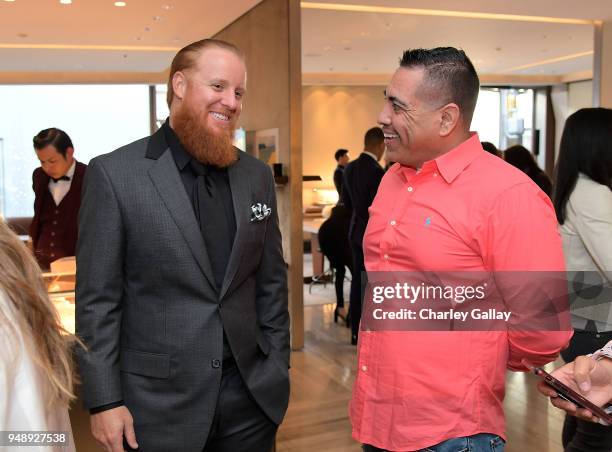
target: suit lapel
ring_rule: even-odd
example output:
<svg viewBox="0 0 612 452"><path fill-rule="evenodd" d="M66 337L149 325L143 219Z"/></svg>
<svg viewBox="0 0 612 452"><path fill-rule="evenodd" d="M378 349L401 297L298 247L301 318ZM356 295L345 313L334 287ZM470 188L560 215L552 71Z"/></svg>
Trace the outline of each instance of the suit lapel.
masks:
<svg viewBox="0 0 612 452"><path fill-rule="evenodd" d="M211 266L201 231L193 211L192 204L183 187L182 181L170 150L166 148L149 170L149 175L165 205L189 247L201 270L214 289L216 286Z"/></svg>
<svg viewBox="0 0 612 452"><path fill-rule="evenodd" d="M250 221L251 191L249 182L250 178L243 165L244 160L239 160L228 168L228 173L236 222L236 233L226 271L220 294L220 299L226 294L236 274L239 267L244 247L243 243L245 239L245 235Z"/></svg>

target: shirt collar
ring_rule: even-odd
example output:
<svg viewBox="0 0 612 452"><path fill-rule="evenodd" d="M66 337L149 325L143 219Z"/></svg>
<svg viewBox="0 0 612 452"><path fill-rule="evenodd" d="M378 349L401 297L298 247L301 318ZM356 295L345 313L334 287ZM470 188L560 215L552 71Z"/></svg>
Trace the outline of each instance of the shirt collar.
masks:
<svg viewBox="0 0 612 452"><path fill-rule="evenodd" d="M76 161L74 158L71 166L67 172L66 175L68 177L72 180L73 177L75 172L76 165Z"/></svg>
<svg viewBox="0 0 612 452"><path fill-rule="evenodd" d="M471 162L483 152L483 150L477 132L470 132L470 138L449 151L430 162L426 162L423 166L435 164L443 178L448 184L452 183L455 179L464 169L468 167Z"/></svg>
<svg viewBox="0 0 612 452"><path fill-rule="evenodd" d="M362 151L362 153L371 157L372 158L378 163L378 158L372 153L368 151L364 151L366 150Z"/></svg>
<svg viewBox="0 0 612 452"><path fill-rule="evenodd" d="M170 126L169 121L170 120L166 120L162 126L162 127L166 141L172 153L177 168L181 171L188 165L192 158L192 156L185 150L176 134Z"/></svg>
<svg viewBox="0 0 612 452"><path fill-rule="evenodd" d="M425 162L420 169L402 165L394 165L387 171L392 174L399 174L407 181L414 175L419 173L426 172L426 173L438 171L447 183L452 183L457 176L483 151L479 138L476 132L470 132L470 138L465 141L456 147L435 159Z"/></svg>
<svg viewBox="0 0 612 452"><path fill-rule="evenodd" d="M72 163L71 166L64 176L68 178L68 180L57 179L57 183L53 178L49 177L49 179L50 183L54 184L65 183L69 183L72 181L75 171L76 165L76 161L74 158Z"/></svg>

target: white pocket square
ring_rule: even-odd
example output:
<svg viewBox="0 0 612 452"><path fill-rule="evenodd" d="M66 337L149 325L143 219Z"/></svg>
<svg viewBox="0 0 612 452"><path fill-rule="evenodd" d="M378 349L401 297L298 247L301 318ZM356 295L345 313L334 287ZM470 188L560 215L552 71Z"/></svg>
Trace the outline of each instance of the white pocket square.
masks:
<svg viewBox="0 0 612 452"><path fill-rule="evenodd" d="M250 222L262 221L266 219L271 213L271 208L267 207L267 205L263 203L256 203L251 206L251 215Z"/></svg>

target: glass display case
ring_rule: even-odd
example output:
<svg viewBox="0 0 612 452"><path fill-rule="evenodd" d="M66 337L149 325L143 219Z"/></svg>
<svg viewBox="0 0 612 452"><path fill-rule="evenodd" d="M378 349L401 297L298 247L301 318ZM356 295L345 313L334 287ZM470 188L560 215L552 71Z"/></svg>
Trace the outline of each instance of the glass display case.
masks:
<svg viewBox="0 0 612 452"><path fill-rule="evenodd" d="M55 306L59 314L64 327L69 332L74 334L75 330L75 279L76 269L66 269L63 271L52 271L43 273L43 278L45 282L50 299Z"/></svg>

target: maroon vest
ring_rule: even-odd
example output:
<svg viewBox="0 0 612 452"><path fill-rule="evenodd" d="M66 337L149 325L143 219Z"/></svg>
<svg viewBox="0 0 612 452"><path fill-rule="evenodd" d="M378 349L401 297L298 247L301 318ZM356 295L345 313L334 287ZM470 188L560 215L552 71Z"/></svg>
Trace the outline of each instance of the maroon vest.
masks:
<svg viewBox="0 0 612 452"><path fill-rule="evenodd" d="M37 195L35 206L35 216L32 229L32 238L36 257L41 267L45 269L49 268L49 263L64 256L74 256L78 233L78 213L80 206L82 181L84 173L85 165L77 163L77 167L80 171L76 171L72 181L70 189L57 207L48 188L48 176L45 182L41 180L41 188ZM84 167L78 168L79 164Z"/></svg>

